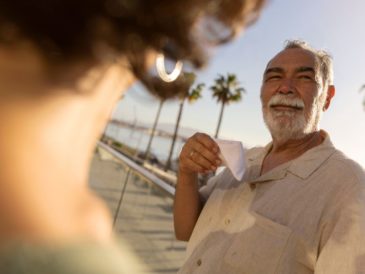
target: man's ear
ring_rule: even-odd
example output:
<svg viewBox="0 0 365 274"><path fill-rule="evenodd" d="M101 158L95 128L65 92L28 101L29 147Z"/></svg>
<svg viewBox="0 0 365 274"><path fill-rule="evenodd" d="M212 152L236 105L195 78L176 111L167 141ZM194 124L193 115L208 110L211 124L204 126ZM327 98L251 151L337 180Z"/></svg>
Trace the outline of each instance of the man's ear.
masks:
<svg viewBox="0 0 365 274"><path fill-rule="evenodd" d="M335 94L335 86L333 85L329 85L327 92L326 100L323 108L323 111L326 111L329 107L332 99Z"/></svg>

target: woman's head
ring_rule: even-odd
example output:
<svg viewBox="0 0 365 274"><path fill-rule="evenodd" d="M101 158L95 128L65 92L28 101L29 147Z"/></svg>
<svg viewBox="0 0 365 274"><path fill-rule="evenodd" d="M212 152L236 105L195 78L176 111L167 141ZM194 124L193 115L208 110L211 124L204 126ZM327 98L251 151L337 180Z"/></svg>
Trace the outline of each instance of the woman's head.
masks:
<svg viewBox="0 0 365 274"><path fill-rule="evenodd" d="M186 61L199 68L206 63L206 49L207 45L224 43L232 39L242 27L254 21L257 17L263 5L264 0L137 0L27 0L10 0L0 2L0 45L11 46L18 43L20 39L30 41L39 51L50 68L78 62L94 65L109 58L111 60L118 56L126 57L129 69L151 89L157 89L156 80L146 72L146 57L151 51L164 53L169 59Z"/></svg>

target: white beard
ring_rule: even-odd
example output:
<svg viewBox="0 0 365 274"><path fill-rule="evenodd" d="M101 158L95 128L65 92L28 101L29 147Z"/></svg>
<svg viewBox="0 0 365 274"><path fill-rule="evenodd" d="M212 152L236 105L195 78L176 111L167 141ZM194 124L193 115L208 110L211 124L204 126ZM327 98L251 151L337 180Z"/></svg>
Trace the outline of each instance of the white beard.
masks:
<svg viewBox="0 0 365 274"><path fill-rule="evenodd" d="M279 143L284 143L290 140L295 140L304 138L306 135L318 130L319 122L321 116L324 103L321 96L314 101L312 107L308 113L307 111L307 118L304 103L300 98L289 98L285 95L277 94L271 98L266 107L263 107L263 117L266 125L271 133L273 140ZM270 106L274 104L279 104L304 107L301 111L277 111L270 108Z"/></svg>

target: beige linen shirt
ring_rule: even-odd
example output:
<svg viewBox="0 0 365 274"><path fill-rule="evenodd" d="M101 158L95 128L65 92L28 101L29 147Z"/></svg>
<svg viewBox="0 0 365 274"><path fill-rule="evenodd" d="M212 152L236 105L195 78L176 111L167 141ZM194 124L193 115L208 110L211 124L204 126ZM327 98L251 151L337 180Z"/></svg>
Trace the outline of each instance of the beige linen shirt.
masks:
<svg viewBox="0 0 365 274"><path fill-rule="evenodd" d="M296 159L281 165L260 176L262 162L271 145L261 148L255 148L248 151L246 174L240 182L235 180L227 169L212 179L201 191L201 196L207 200L195 227L188 245L186 262L178 273L190 274L194 273L219 274L241 273L248 274L270 274L274 273L295 274L355 274L365 273L365 179L364 170L357 164L335 148L326 133L322 132L326 137L322 144L309 150Z"/></svg>

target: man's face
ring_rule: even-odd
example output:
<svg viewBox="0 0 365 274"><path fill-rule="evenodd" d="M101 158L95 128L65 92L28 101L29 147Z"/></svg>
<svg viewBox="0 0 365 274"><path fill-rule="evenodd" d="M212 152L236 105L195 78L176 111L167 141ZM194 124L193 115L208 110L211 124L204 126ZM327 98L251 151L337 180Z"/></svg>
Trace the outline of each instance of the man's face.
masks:
<svg viewBox="0 0 365 274"><path fill-rule="evenodd" d="M291 139L299 139L312 132L318 129L318 124L324 105L327 93L323 91L323 81L316 65L315 56L311 52L298 48L284 50L277 55L269 62L264 74L261 90L261 97L264 120L269 129L274 140L284 142Z"/></svg>

